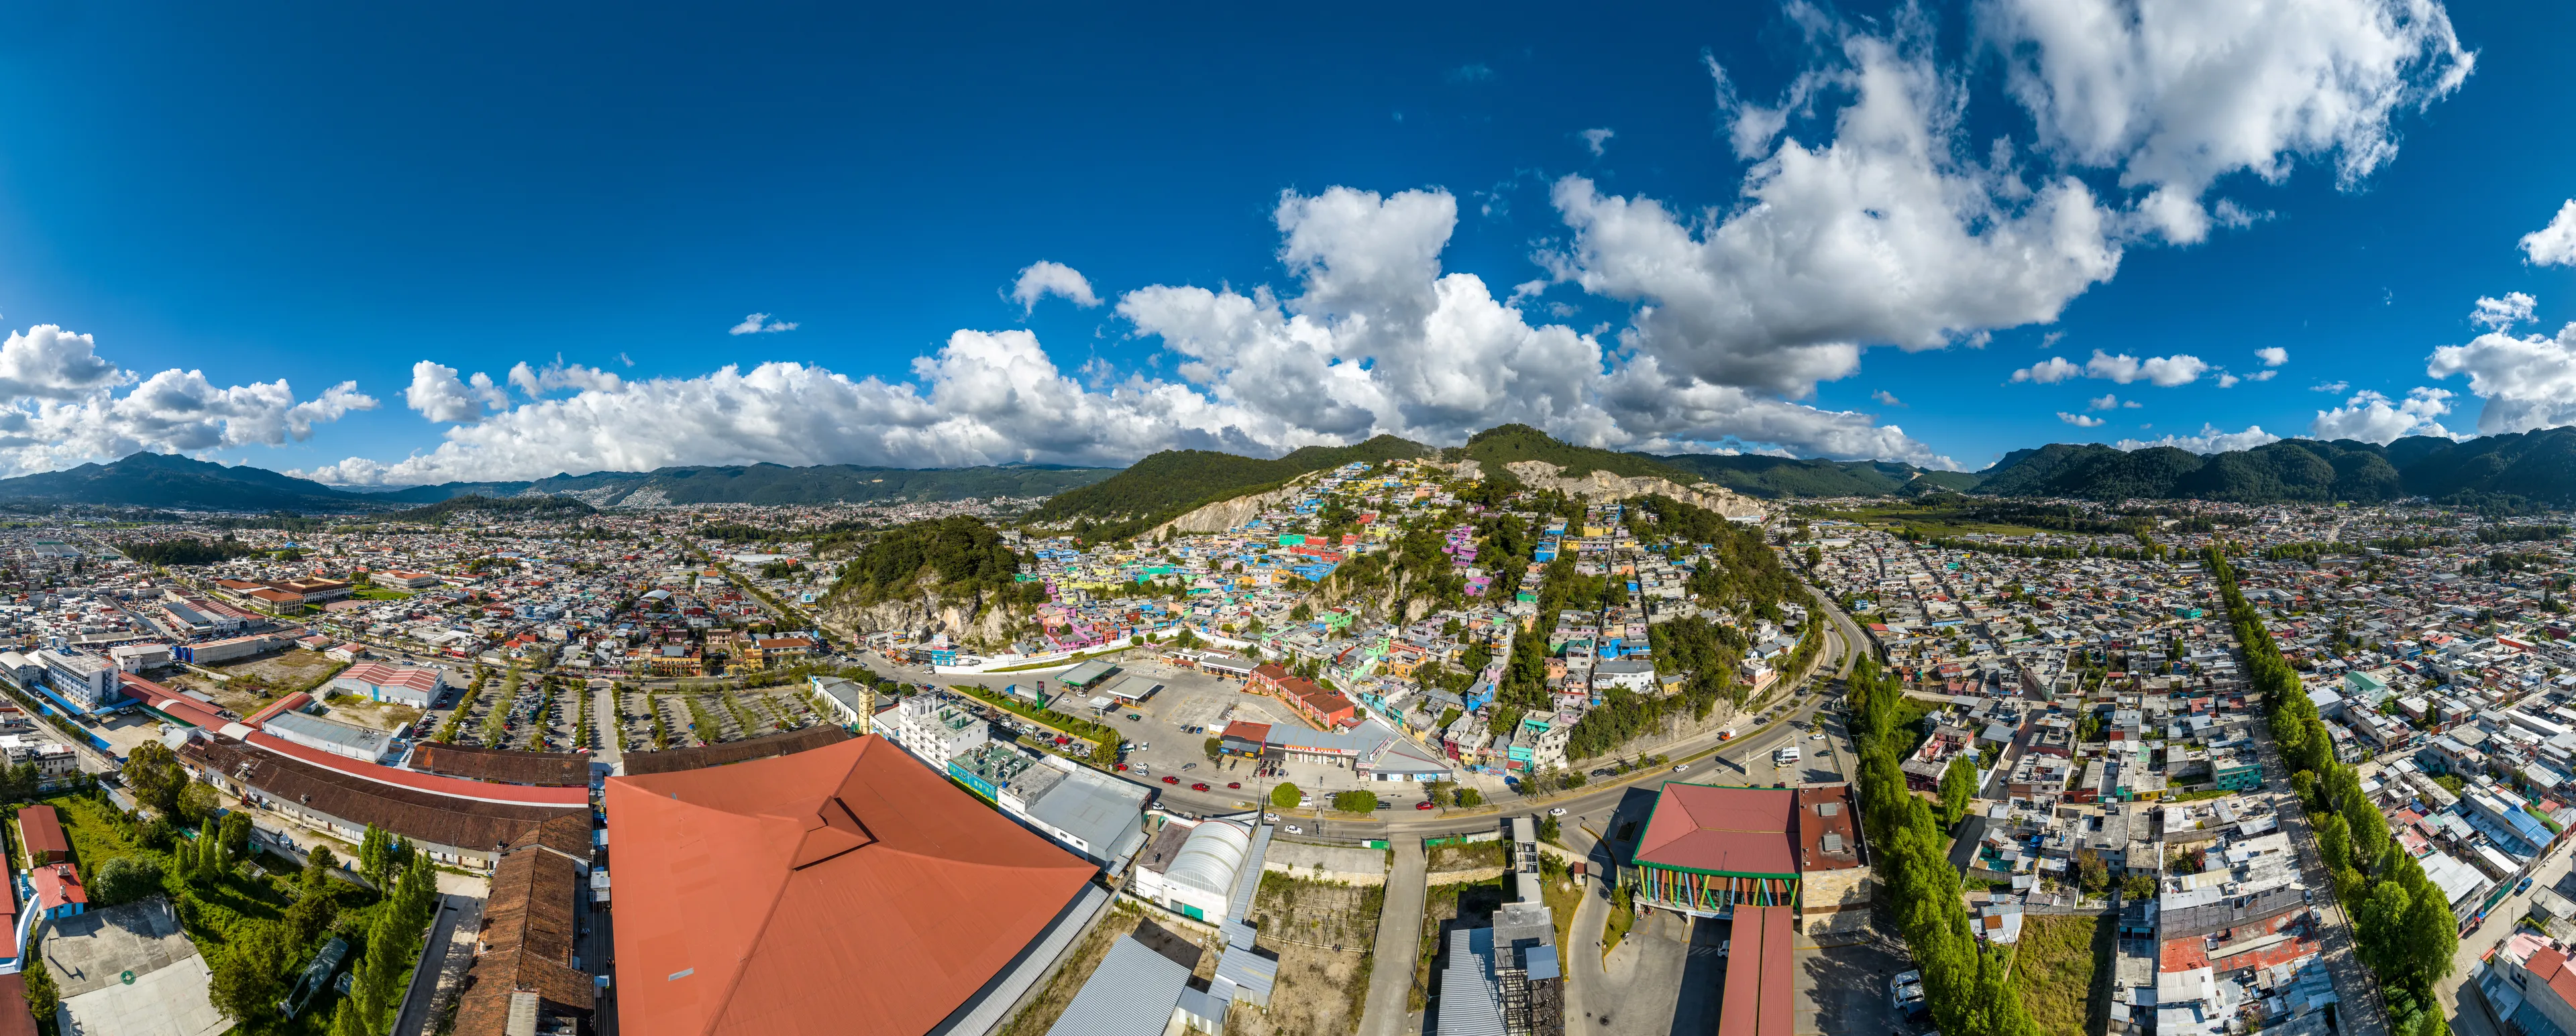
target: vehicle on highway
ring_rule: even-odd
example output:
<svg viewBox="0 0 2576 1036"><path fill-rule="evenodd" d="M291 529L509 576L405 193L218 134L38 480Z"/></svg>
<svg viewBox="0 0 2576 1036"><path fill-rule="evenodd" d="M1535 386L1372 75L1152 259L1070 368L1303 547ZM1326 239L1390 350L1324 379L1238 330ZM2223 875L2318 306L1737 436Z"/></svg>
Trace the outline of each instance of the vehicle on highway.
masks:
<svg viewBox="0 0 2576 1036"><path fill-rule="evenodd" d="M1555 817L1561 817L1567 815L1568 811L1565 807L1555 807L1548 810L1548 815Z"/></svg>
<svg viewBox="0 0 2576 1036"><path fill-rule="evenodd" d="M1279 820L1279 816L1274 812L1265 811L1262 816L1265 821L1270 821L1274 822Z"/></svg>
<svg viewBox="0 0 2576 1036"><path fill-rule="evenodd" d="M1689 768L1689 764L1677 764L1672 767L1672 771L1677 773L1686 771Z"/></svg>
<svg viewBox="0 0 2576 1036"><path fill-rule="evenodd" d="M1300 835L1305 833L1303 829L1299 826L1293 824L1284 826L1286 833Z"/></svg>
<svg viewBox="0 0 2576 1036"><path fill-rule="evenodd" d="M1141 721L1142 717L1141 714L1133 713L1129 713L1126 718L1131 721Z"/></svg>
<svg viewBox="0 0 2576 1036"><path fill-rule="evenodd" d="M2515 887L2515 894L2519 895L2528 892L2533 883L2533 878L2530 876L2525 876L2519 881Z"/></svg>
<svg viewBox="0 0 2576 1036"><path fill-rule="evenodd" d="M1228 789L1237 790L1241 789L1242 785L1238 782L1230 782L1226 785Z"/></svg>
<svg viewBox="0 0 2576 1036"><path fill-rule="evenodd" d="M1427 800L1416 803L1415 810L1430 810L1434 808L1434 804Z"/></svg>
<svg viewBox="0 0 2576 1036"><path fill-rule="evenodd" d="M1826 734L1819 732L1812 735L1810 740L1823 740L1826 738Z"/></svg>
<svg viewBox="0 0 2576 1036"><path fill-rule="evenodd" d="M1210 786L1205 783L1202 782L1198 783L1193 783L1191 786L1192 791L1205 792L1210 790Z"/></svg>
<svg viewBox="0 0 2576 1036"><path fill-rule="evenodd" d="M1161 779L1163 783L1174 785L1179 785L1178 777L1166 775Z"/></svg>

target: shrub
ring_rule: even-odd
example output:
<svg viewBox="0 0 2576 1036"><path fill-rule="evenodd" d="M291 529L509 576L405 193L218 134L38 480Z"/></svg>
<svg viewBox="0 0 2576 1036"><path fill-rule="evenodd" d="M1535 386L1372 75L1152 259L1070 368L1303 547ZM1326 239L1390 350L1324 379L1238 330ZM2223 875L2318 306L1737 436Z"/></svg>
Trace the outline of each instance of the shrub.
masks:
<svg viewBox="0 0 2576 1036"><path fill-rule="evenodd" d="M96 896L101 905L117 905L141 899L160 890L163 878L162 866L157 858L145 856L124 856L109 859L99 867L93 880Z"/></svg>
<svg viewBox="0 0 2576 1036"><path fill-rule="evenodd" d="M1291 783L1283 782L1272 789L1270 800L1273 806L1280 809L1294 808L1300 803L1303 793L1298 787Z"/></svg>
<svg viewBox="0 0 2576 1036"><path fill-rule="evenodd" d="M1341 812L1364 813L1374 811L1377 806L1377 796L1372 791L1360 790L1337 793L1333 796L1333 807Z"/></svg>

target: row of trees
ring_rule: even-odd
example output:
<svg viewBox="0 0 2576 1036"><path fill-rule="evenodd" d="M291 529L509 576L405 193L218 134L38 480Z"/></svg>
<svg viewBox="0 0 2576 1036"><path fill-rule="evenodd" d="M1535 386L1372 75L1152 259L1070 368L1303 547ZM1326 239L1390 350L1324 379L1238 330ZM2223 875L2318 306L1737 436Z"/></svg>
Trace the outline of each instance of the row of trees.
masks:
<svg viewBox="0 0 2576 1036"><path fill-rule="evenodd" d="M2391 1025L2398 1036L2441 1036L2448 1031L2433 986L2452 971L2458 942L2457 922L2446 895L2393 837L2384 815L2362 790L2355 769L2336 760L2327 729L2258 614L2242 594L2220 543L2208 552L2207 561L2243 650L2254 690L2260 695L2279 755L2292 772L2291 783L2309 817L2317 848L2330 874L2332 891L2353 921L2357 953L2380 980L2387 995Z"/></svg>
<svg viewBox="0 0 2576 1036"><path fill-rule="evenodd" d="M1927 1001L1937 1029L1952 1036L2035 1036L2040 1031L2027 1012L2013 978L2010 946L1980 946L1961 896L1962 877L1945 856L1945 829L1930 803L1909 793L1898 759L1907 744L1897 729L1902 683L1882 677L1875 660L1864 654L1850 678L1851 733L1860 753L1858 789L1865 832L1877 848L1878 869L1900 930L1923 975Z"/></svg>

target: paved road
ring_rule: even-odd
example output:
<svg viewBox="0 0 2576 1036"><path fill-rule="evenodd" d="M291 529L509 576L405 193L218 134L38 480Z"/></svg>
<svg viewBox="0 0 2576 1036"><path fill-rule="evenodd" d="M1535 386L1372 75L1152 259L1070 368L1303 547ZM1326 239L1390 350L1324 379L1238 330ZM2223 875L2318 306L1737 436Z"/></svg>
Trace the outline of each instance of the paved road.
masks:
<svg viewBox="0 0 2576 1036"><path fill-rule="evenodd" d="M1425 909L1427 860L1419 839L1398 839L1393 846L1393 860L1377 931L1371 980L1359 1033L1363 1036L1405 1036L1411 1014L1409 998Z"/></svg>
<svg viewBox="0 0 2576 1036"><path fill-rule="evenodd" d="M592 690L595 733L594 751L597 759L606 762L614 769L622 763L616 694L613 684Z"/></svg>
<svg viewBox="0 0 2576 1036"><path fill-rule="evenodd" d="M2266 788L2284 830L2289 833L2299 855L2303 886L2321 891L2314 908L2324 947L2322 957L2343 1007L2337 1016L2348 1036L2388 1036L2388 1019L2375 977L2357 960L2348 919L2331 894L2332 882L2316 846L2306 813L2289 789L2287 766L2277 754L2267 722L2251 724L2268 776Z"/></svg>
<svg viewBox="0 0 2576 1036"><path fill-rule="evenodd" d="M482 900L467 896L445 894L432 931L392 1030L392 1036L423 1036L434 1013L438 991L443 988L456 995L470 964L481 923Z"/></svg>
<svg viewBox="0 0 2576 1036"><path fill-rule="evenodd" d="M2486 1006L2477 1002L2481 997L2463 990L2482 958L2512 934L2516 920L2526 916L2530 903L2530 892L2510 895L2490 910L2486 921L2480 928L2461 939L2454 958L2454 971L2437 985L2436 992L2446 1011L2451 1031L2462 1036L2502 1036ZM2559 850L2544 858L2533 872L2533 889L2552 888L2565 895L2568 876L2576 857Z"/></svg>

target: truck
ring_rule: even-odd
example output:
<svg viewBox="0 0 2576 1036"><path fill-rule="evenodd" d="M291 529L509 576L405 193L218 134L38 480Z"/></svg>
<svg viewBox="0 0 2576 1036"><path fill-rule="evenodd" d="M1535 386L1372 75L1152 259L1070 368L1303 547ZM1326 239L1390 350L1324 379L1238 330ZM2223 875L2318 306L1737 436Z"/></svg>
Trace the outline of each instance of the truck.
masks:
<svg viewBox="0 0 2576 1036"><path fill-rule="evenodd" d="M1800 748L1793 744L1774 750L1774 766L1787 766L1799 762L1802 757Z"/></svg>

